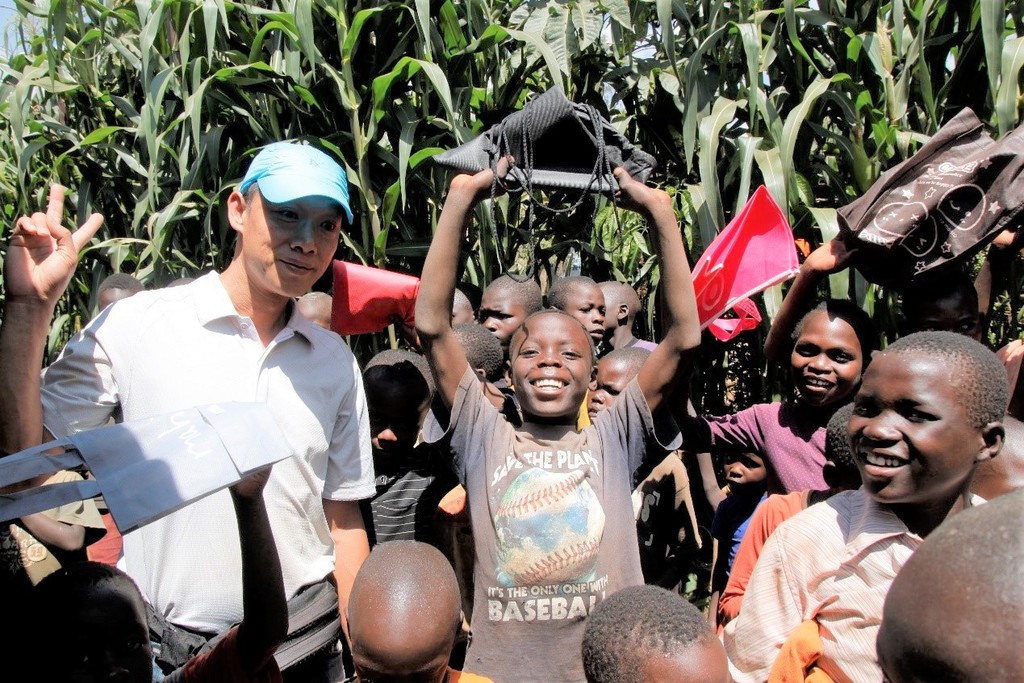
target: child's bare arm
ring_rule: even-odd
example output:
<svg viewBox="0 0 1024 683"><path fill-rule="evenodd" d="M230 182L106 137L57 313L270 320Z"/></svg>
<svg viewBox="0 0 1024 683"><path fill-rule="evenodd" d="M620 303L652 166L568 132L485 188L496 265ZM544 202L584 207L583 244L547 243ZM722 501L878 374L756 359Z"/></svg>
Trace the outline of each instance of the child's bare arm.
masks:
<svg viewBox="0 0 1024 683"><path fill-rule="evenodd" d="M1003 230L990 245L984 262L974 282L978 298L979 320L977 332L979 338L984 339L987 331L995 295L1005 288L1009 266L1024 244L1024 231Z"/></svg>
<svg viewBox="0 0 1024 683"><path fill-rule="evenodd" d="M235 484L230 490L238 524L242 561L243 605L243 620L239 627L238 642L239 657L244 668L248 671L256 670L272 654L288 633L288 611L280 563L263 498L263 491L272 469L268 467Z"/></svg>
<svg viewBox="0 0 1024 683"><path fill-rule="evenodd" d="M37 513L20 518L21 523L30 534L45 545L67 551L78 551L85 545L85 537L86 531L84 526L77 524L70 524L53 519L42 513Z"/></svg>
<svg viewBox="0 0 1024 683"><path fill-rule="evenodd" d="M831 241L821 245L810 254L801 266L798 274L787 293L766 337L764 348L766 358L771 362L788 367L790 354L792 350L792 335L800 319L814 304L818 284L829 274L837 272L849 266L856 254L856 250L850 250L839 236Z"/></svg>
<svg viewBox="0 0 1024 683"><path fill-rule="evenodd" d="M620 198L624 206L637 211L647 218L653 228L655 245L661 263L661 278L659 289L663 304L664 323L662 340L642 367L638 376L638 382L652 413L665 402L680 381L689 371L701 338L691 273L681 235L669 194L641 183L620 168L614 172L620 187Z"/></svg>
<svg viewBox="0 0 1024 683"><path fill-rule="evenodd" d="M451 407L460 380L468 363L464 350L451 329L451 313L456 281L459 252L462 235L476 205L490 194L494 176L489 168L474 175L458 175L453 179L423 268L415 311L416 330L421 345L434 373L437 391L447 407ZM507 166L504 160L498 169L501 175Z"/></svg>
<svg viewBox="0 0 1024 683"><path fill-rule="evenodd" d="M79 253L101 227L104 218L94 213L74 234L63 226L64 188L55 184L50 190L47 212L20 217L13 228L4 265L5 309L0 331L0 384L0 455L12 453L39 444L48 439L44 432L40 391L40 376L46 340L54 310L74 273Z"/></svg>

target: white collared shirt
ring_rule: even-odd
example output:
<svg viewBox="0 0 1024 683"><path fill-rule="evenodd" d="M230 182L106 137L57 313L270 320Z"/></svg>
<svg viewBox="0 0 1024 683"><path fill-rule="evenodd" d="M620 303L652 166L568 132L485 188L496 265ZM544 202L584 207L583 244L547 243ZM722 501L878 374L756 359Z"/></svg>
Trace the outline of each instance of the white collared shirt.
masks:
<svg viewBox="0 0 1024 683"><path fill-rule="evenodd" d="M276 464L264 495L281 560L287 597L332 572L335 550L322 508L322 499L359 500L375 494L368 419L359 369L351 351L339 336L313 325L293 307L287 326L264 348L251 319L237 313L217 274L212 272L186 286L141 293L113 304L69 343L56 362L45 371L42 391L45 426L56 436L105 425L109 418L130 420L168 413L196 405L232 401L264 401L278 420L297 456ZM175 624L217 633L242 618L241 565L237 527L229 493L224 490L125 536L123 567L158 611Z"/></svg>
<svg viewBox="0 0 1024 683"><path fill-rule="evenodd" d="M737 683L766 681L779 650L790 634L805 620L817 620L824 653L818 664L836 683L851 681L877 683L882 679L875 646L884 600L893 579L923 539L909 530L890 509L875 502L862 490L840 493L797 514L777 528L765 545L747 587L740 615L726 626L723 639L730 662L730 671Z"/></svg>

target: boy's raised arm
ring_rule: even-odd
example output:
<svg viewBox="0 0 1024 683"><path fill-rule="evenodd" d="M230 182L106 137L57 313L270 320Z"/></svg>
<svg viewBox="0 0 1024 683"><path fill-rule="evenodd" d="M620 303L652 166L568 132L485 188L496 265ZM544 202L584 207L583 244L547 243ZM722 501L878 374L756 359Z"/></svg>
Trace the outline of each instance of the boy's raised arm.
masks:
<svg viewBox="0 0 1024 683"><path fill-rule="evenodd" d="M433 371L438 394L448 408L452 406L459 382L467 367L465 352L451 330L451 312L456 282L459 252L462 235L476 205L491 193L494 173L488 169L473 175L458 175L452 181L424 264L415 310L416 329L421 345ZM508 164L503 159L498 173L502 175Z"/></svg>
<svg viewBox="0 0 1024 683"><path fill-rule="evenodd" d="M55 184L50 190L47 212L19 218L14 227L4 265L5 303L3 321L0 325L0 425L0 456L19 451L42 443L45 438L40 393L40 379L45 343L54 311L74 272L79 252L92 238L104 222L101 215L95 213L73 234L63 226L64 188Z"/></svg>
<svg viewBox="0 0 1024 683"><path fill-rule="evenodd" d="M623 205L644 215L652 225L656 250L660 258L661 270L660 292L665 320L662 339L640 370L638 381L649 407L652 412L665 403L679 382L689 371L701 337L692 278L679 226L674 213L670 196L662 190L652 188L634 179L620 167L614 172L620 187L620 199Z"/></svg>
<svg viewBox="0 0 1024 683"><path fill-rule="evenodd" d="M237 521L241 548L242 568L243 619L238 632L238 649L240 661L247 672L255 672L271 657L288 632L288 611L279 557L262 495L272 468L268 467L233 485L230 490Z"/></svg>
<svg viewBox="0 0 1024 683"><path fill-rule="evenodd" d="M847 248L845 243L839 236L819 246L806 258L788 291L765 339L764 352L767 359L771 362L788 368L793 347L792 335L801 319L815 304L818 283L828 275L842 270L850 265L857 252Z"/></svg>

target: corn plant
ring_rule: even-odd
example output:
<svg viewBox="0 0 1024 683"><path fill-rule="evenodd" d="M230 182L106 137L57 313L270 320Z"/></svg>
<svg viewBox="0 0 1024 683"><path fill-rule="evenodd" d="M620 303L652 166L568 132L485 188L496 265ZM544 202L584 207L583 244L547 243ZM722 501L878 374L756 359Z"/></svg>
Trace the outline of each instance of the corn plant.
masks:
<svg viewBox="0 0 1024 683"><path fill-rule="evenodd" d="M66 184L77 217L100 210L108 222L85 256L50 336L51 353L90 316L90 293L110 271L131 271L151 286L225 264L232 252L232 237L223 216L224 200L259 147L279 138L313 138L347 163L357 217L340 244L337 257L418 273L439 212L448 176L430 157L476 135L548 87L562 87L573 99L591 104L660 161L652 181L671 189L692 258L696 258L759 184L765 184L788 213L796 235L815 246L838 231L835 210L865 190L882 171L903 160L960 108L970 106L1000 134L1019 125L1024 41L1019 4L988 0L899 0L863 3L834 0L632 0L420 0L404 3L369 0L281 0L225 3L208 0L17 0L21 21L0 65L0 181L4 225L41 205L50 181ZM462 277L485 285L504 264L523 269L530 258L539 260L544 279L576 267L598 279L617 277L637 286L648 305L644 332L657 330L657 270L643 224L597 197L568 219L541 213L527 226L522 198L511 196L481 210L468 238ZM774 370L766 372L758 352L764 328L735 344L707 344L696 397L722 409L727 381L735 406L776 396L784 385ZM893 295L845 272L830 279L832 292L856 297L891 335ZM991 340L998 343L1020 334L1017 273L1000 301ZM762 297L768 321L782 298L780 287ZM385 340L360 338L355 347L365 355Z"/></svg>

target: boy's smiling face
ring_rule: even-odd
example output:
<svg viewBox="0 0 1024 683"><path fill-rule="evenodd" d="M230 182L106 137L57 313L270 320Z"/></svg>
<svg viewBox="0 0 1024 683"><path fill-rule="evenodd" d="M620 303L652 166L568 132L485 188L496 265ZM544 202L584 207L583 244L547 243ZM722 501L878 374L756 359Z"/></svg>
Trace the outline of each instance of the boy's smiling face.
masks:
<svg viewBox="0 0 1024 683"><path fill-rule="evenodd" d="M524 415L529 421L540 422L573 423L594 374L593 349L586 332L577 321L563 313L547 312L533 315L527 322L525 329L515 335L510 350L512 358L512 378Z"/></svg>
<svg viewBox="0 0 1024 683"><path fill-rule="evenodd" d="M976 464L994 456L1002 442L1002 429L995 423L979 428L972 425L962 401L964 394L958 389L967 374L950 367L947 362L917 351L877 354L865 374L849 424L849 430L857 464L867 492L878 502L892 504L929 504L952 500L966 491Z"/></svg>

